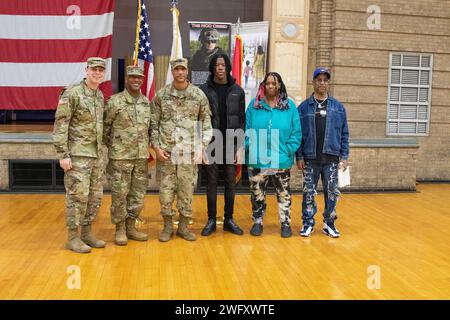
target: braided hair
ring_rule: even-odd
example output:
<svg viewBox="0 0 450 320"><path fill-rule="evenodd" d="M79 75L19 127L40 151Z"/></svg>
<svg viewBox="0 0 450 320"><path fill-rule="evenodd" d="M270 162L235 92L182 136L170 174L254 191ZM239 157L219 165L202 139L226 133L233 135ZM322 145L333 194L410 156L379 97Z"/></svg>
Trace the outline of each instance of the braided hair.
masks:
<svg viewBox="0 0 450 320"><path fill-rule="evenodd" d="M266 82L269 76L271 76L275 78L280 86L276 100L276 108L283 110L287 110L289 107L289 101L287 93L286 87L280 75L276 72L268 72L265 76L263 80L259 85L254 106L256 108L262 108L261 104L261 100L263 100L265 96L265 88Z"/></svg>

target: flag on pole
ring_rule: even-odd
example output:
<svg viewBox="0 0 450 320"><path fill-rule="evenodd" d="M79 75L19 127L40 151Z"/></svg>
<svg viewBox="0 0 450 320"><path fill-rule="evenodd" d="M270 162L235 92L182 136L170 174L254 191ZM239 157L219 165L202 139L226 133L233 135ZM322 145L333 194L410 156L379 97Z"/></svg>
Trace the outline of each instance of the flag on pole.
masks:
<svg viewBox="0 0 450 320"><path fill-rule="evenodd" d="M232 66L232 75L235 79L237 84L241 85L242 72L243 58L243 42L241 36L237 35L236 34L235 39L234 52ZM237 163L236 167L235 178L237 184L240 180L242 176L242 165Z"/></svg>
<svg viewBox="0 0 450 320"><path fill-rule="evenodd" d="M86 60L90 57L100 57L106 59L106 72L104 81L100 86L106 99L112 94L111 77L112 38L115 0L60 0L56 1L40 0L27 1L21 0L2 0L0 6L0 110L51 110L57 108L59 95L63 87L78 83L85 77Z"/></svg>
<svg viewBox="0 0 450 320"><path fill-rule="evenodd" d="M241 85L243 59L243 49L242 40L241 36L237 35L236 34L235 39L234 52L232 64L232 76L236 79L236 83L240 85Z"/></svg>
<svg viewBox="0 0 450 320"><path fill-rule="evenodd" d="M142 94L146 96L150 100L152 99L155 93L154 68L152 46L150 32L150 27L145 2L144 0L137 0L138 4L138 12L136 28L136 35L134 57L134 65L139 65L144 71L144 81L141 90Z"/></svg>
<svg viewBox="0 0 450 320"><path fill-rule="evenodd" d="M135 46L133 58L134 65L140 66L144 71L144 80L141 89L141 93L147 97L151 101L155 94L154 68L152 46L151 41L149 20L148 17L145 2L144 0L137 0L137 4L138 10L137 14ZM154 166L156 162L156 156L153 149L149 147L148 167L150 168Z"/></svg>
<svg viewBox="0 0 450 320"><path fill-rule="evenodd" d="M180 13L176 6L176 2L172 2L172 8L170 9L172 13L173 36L170 60L174 60L183 57L181 36L179 26L179 22L178 18ZM171 71L170 63L169 63L167 76L166 80L166 84L168 84L172 82L173 81L173 77Z"/></svg>

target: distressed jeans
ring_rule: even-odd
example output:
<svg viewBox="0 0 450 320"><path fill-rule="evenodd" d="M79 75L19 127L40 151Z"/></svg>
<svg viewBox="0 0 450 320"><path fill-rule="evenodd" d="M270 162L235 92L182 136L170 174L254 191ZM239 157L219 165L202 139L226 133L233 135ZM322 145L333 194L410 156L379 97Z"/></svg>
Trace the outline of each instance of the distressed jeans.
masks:
<svg viewBox="0 0 450 320"><path fill-rule="evenodd" d="M254 223L262 224L264 216L266 212L266 194L268 181L271 180L275 188L278 204L279 220L281 225L290 225L291 200L290 181L290 169L262 169L249 167L248 170L250 185L252 209L253 214L252 217Z"/></svg>
<svg viewBox="0 0 450 320"><path fill-rule="evenodd" d="M304 226L315 226L314 216L317 211L317 204L315 201L316 189L320 176L322 179L325 206L323 214L324 222L330 222L337 219L336 210L336 205L340 195L340 192L338 188L338 163L322 163L305 159L305 168L303 172L304 179L303 184L302 218Z"/></svg>

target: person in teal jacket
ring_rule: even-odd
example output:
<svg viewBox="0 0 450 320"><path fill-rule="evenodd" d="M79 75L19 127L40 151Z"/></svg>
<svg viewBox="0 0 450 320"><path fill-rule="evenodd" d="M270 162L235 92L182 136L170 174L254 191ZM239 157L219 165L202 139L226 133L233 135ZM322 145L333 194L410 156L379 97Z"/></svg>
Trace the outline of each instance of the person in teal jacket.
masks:
<svg viewBox="0 0 450 320"><path fill-rule="evenodd" d="M279 218L281 226L281 237L288 237L292 235L290 224L291 198L290 183L290 170L294 162L295 153L300 146L302 138L300 119L294 102L288 98L286 88L280 75L275 72L268 72L261 83L256 98L251 101L246 112L246 133L245 144L251 195L253 218L254 223L250 231L250 235L257 236L262 235L263 227L263 219L266 209L266 192L269 179L275 187L278 203Z"/></svg>

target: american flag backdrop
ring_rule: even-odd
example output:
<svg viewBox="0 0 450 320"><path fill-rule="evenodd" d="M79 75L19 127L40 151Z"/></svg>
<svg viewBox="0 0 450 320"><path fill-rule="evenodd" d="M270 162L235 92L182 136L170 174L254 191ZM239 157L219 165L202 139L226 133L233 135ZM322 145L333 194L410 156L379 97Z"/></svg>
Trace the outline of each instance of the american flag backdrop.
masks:
<svg viewBox="0 0 450 320"><path fill-rule="evenodd" d="M137 59L137 64L144 69L144 73L145 77L141 90L141 92L151 100L153 97L155 92L154 71L153 56L149 22L147 12L147 8L144 0L137 0L138 4L138 15L137 30L136 34L139 38L136 38Z"/></svg>
<svg viewBox="0 0 450 320"><path fill-rule="evenodd" d="M104 81L100 87L107 98L112 93L111 78L112 37L115 0L0 0L0 109L19 110L47 110L56 108L58 101L58 97L62 87L77 83L84 77L87 58L95 56L107 59L107 69Z"/></svg>

